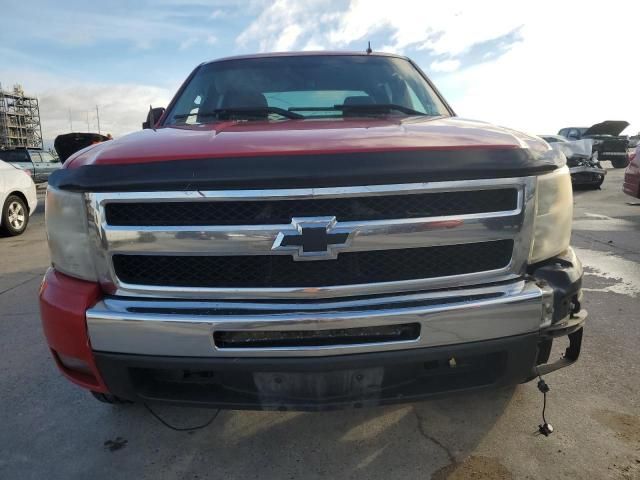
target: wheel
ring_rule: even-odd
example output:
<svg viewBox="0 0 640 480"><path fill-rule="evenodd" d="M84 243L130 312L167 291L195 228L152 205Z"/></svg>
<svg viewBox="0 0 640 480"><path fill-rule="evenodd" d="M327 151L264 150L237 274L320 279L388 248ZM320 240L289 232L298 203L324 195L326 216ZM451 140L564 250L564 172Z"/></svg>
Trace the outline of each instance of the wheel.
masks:
<svg viewBox="0 0 640 480"><path fill-rule="evenodd" d="M625 157L625 158L611 160L612 166L615 168L625 168L627 167L629 163L629 159Z"/></svg>
<svg viewBox="0 0 640 480"><path fill-rule="evenodd" d="M133 402L123 399L111 394L104 393L91 391L91 393L95 399L103 403L114 405L118 405L127 404L133 403Z"/></svg>
<svg viewBox="0 0 640 480"><path fill-rule="evenodd" d="M21 197L14 195L10 195L6 200L2 210L2 220L0 228L2 232L11 236L21 235L26 229L29 219L29 213L28 208L25 202Z"/></svg>

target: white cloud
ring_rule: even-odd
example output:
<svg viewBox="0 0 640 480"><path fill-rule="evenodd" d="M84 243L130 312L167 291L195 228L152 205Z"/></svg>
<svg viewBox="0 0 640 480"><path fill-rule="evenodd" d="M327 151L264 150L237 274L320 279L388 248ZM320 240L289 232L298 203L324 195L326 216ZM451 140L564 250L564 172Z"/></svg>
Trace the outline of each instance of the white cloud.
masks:
<svg viewBox="0 0 640 480"><path fill-rule="evenodd" d="M156 86L135 84L112 84L80 83L66 77L21 69L20 71L3 71L3 77L6 81L5 88L20 82L24 88L26 94L38 96L44 143L50 146L57 135L70 132L70 113L73 130L83 132L88 131L97 132L96 104L99 108L101 133L110 133L116 137L138 130L145 119L150 105L157 106L166 106L173 95L176 88L165 88ZM89 125L87 128L87 116Z"/></svg>
<svg viewBox="0 0 640 480"><path fill-rule="evenodd" d="M375 32L387 29L392 33L386 44L388 50L401 51L410 46L430 50L437 54L460 54L476 43L493 39L516 29L525 22L528 16L527 9L511 3L506 4L498 0L488 0L481 2L474 0L465 0L452 5L448 2L428 3L421 0L397 0L391 4L386 0L353 0L345 6L326 0L319 1L301 0L277 0L270 4L266 3L262 13L238 36L238 43L244 46L256 41L262 50L273 50L292 27L304 33L298 42L287 42L293 48L300 48L311 39L327 48L342 48L354 41L365 40ZM500 14L494 15L497 10Z"/></svg>
<svg viewBox="0 0 640 480"><path fill-rule="evenodd" d="M637 76L634 72L640 3L611 0L605 8L592 2L574 1L503 2L499 0L444 2L426 2L422 0L352 0L348 5L306 0L278 0L270 4L265 2L263 12L237 37L237 43L245 49L268 51L279 49L340 49L359 41L364 42L375 34L388 33L383 46L373 49L401 53L414 50L445 60L432 60L427 70L440 74L439 87L447 96L459 114L488 120L539 133L552 133L567 125L588 125L607 119L625 119L633 123L628 131L640 131L640 110L636 107ZM517 41L506 45L494 44L494 50L480 52L468 63L473 48L506 36L517 31Z"/></svg>
<svg viewBox="0 0 640 480"><path fill-rule="evenodd" d="M115 136L119 136L141 128L141 123L145 120L149 105L160 106L166 106L172 94L169 90L146 85L117 84L113 85L90 85L85 84L43 91L39 96L43 136L47 139L52 139L56 136L70 131L69 112L71 112L74 131L98 131L95 107L98 105L100 114L100 125L102 133L108 132ZM87 128L87 114L89 123Z"/></svg>
<svg viewBox="0 0 640 480"><path fill-rule="evenodd" d="M124 11L113 9L103 9L97 12L88 8L76 9L72 12L67 8L57 6L43 5L36 9L24 2L15 4L11 13L12 21L8 28L16 32L28 30L33 39L55 43L60 43L71 48L99 45L114 41L125 42L139 49L148 49L159 42L170 40L181 46L187 38L205 39L212 34L211 29L202 27L175 20L184 15L178 8L171 13L165 10L148 7L138 7L133 4Z"/></svg>
<svg viewBox="0 0 640 480"><path fill-rule="evenodd" d="M224 18L227 14L226 10L220 9L216 9L212 11L209 17L211 19L215 19Z"/></svg>
<svg viewBox="0 0 640 480"><path fill-rule="evenodd" d="M331 13L332 2L328 0L278 0L271 2L262 2L263 7L261 12L254 21L237 36L236 42L240 47L255 49L256 45L260 51L271 51L295 49L301 49L307 44L322 44L326 46L326 42L315 41L314 34L319 32L326 27L326 24L335 18L335 13ZM305 35L301 35L304 31Z"/></svg>
<svg viewBox="0 0 640 480"><path fill-rule="evenodd" d="M634 73L633 46L637 44L637 22L640 12L637 4L625 4L627 11L622 15L623 6L611 2L606 9L582 3L580 12L576 13L575 5L560 3L554 6L552 15L548 15L549 9L532 10L530 20L522 29L522 41L497 60L472 67L458 74L447 77L448 89L457 92L454 107L458 114L488 120L541 134L554 133L565 126L587 126L603 120L627 120L632 124L628 132L637 132L640 128L640 113L637 100L637 77Z"/></svg>
<svg viewBox="0 0 640 480"><path fill-rule="evenodd" d="M293 47L296 43L296 41L302 32L302 28L298 24L293 24L286 27L278 39L277 43L275 45L275 50L280 51L284 51L288 50Z"/></svg>
<svg viewBox="0 0 640 480"><path fill-rule="evenodd" d="M198 39L195 37L188 37L180 42L179 47L180 50L185 50L191 47L195 44L197 43Z"/></svg>
<svg viewBox="0 0 640 480"><path fill-rule="evenodd" d="M436 61L431 63L430 67L431 71L440 72L452 72L457 70L460 68L461 62L456 59L447 59L449 60Z"/></svg>

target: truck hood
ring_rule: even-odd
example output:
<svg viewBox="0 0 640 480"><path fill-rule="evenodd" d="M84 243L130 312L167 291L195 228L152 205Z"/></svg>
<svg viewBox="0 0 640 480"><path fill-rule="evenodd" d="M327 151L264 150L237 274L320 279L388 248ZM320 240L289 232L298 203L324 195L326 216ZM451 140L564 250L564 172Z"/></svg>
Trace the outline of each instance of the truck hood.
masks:
<svg viewBox="0 0 640 480"><path fill-rule="evenodd" d="M213 159L219 157L241 157L298 154L324 154L375 151L414 150L484 149L495 148L526 148L543 152L548 149L545 143L536 137L482 122L453 118L438 117L420 118L412 117L399 119L388 118L331 120L321 119L291 120L272 122L244 122L232 121L185 127L166 127L155 130L147 129L127 135L116 140L94 145L75 154L65 164L65 168L75 168L86 165L109 165L156 162L178 160Z"/></svg>
<svg viewBox="0 0 640 480"><path fill-rule="evenodd" d="M73 154L80 150L85 148L93 144L108 140L108 137L95 133L73 132L66 134L58 135L54 141L54 147L60 159L63 163Z"/></svg>
<svg viewBox="0 0 640 480"><path fill-rule="evenodd" d="M542 139L488 124L455 118L389 118L329 120L312 119L272 122L222 122L199 126L148 129L111 141L93 145L77 153L49 178L49 187L81 192L166 191L198 191L249 189L314 188L481 179L509 178L538 175L554 170L565 163L565 155L551 149Z"/></svg>
<svg viewBox="0 0 640 480"><path fill-rule="evenodd" d="M583 136L601 135L605 135L618 136L626 128L630 125L628 121L606 121L592 125L586 132L584 132Z"/></svg>

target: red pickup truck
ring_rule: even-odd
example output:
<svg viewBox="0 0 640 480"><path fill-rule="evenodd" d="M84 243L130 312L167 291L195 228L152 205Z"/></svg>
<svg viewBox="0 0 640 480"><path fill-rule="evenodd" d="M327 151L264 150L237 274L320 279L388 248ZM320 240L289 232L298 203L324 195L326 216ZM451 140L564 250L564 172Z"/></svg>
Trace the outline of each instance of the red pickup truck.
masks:
<svg viewBox="0 0 640 480"><path fill-rule="evenodd" d="M159 119L151 118L147 129L78 151L50 179L46 202L47 226L52 265L41 286L40 303L44 330L54 359L64 375L105 402L136 401L232 408L312 410L406 402L430 396L524 382L574 362L579 356L585 313L580 307L582 268L571 247L572 191L564 156L536 137L485 123L458 118L423 72L408 58L386 54L307 52L233 57L201 64L193 71ZM565 356L549 361L553 340L567 340Z"/></svg>

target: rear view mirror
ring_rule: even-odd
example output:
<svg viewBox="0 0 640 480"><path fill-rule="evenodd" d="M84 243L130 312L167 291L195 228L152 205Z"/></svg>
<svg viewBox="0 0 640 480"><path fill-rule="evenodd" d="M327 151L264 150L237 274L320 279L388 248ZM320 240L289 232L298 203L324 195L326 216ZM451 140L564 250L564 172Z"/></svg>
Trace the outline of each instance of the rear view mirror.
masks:
<svg viewBox="0 0 640 480"><path fill-rule="evenodd" d="M158 122L161 117L165 111L165 107L159 107L155 108L151 108L148 113L146 121L142 123L142 128L145 129L153 128Z"/></svg>

